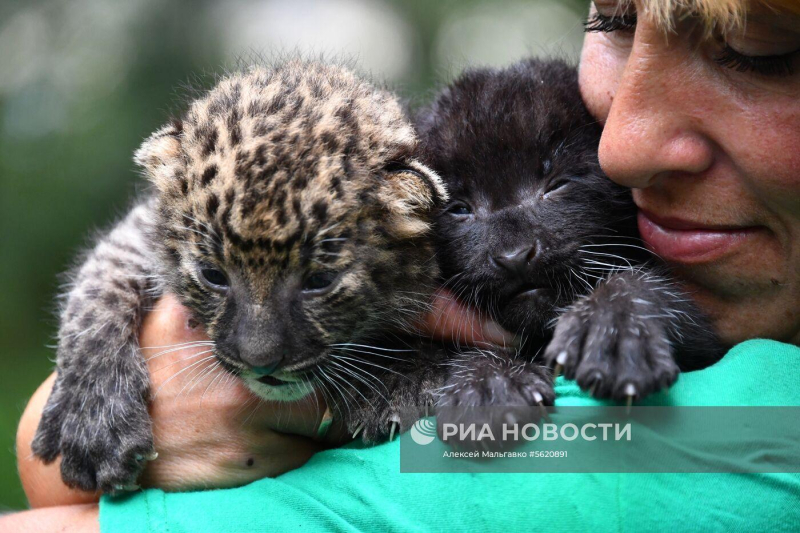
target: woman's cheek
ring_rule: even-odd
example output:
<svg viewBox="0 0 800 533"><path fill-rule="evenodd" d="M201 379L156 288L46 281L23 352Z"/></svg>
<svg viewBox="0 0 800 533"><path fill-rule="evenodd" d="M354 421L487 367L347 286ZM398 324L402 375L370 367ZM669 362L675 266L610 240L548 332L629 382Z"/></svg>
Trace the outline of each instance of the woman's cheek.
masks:
<svg viewBox="0 0 800 533"><path fill-rule="evenodd" d="M583 100L592 115L603 124L609 113L620 78L624 69L627 56L627 52L612 44L605 35L594 33L586 33L584 41L579 69L579 84Z"/></svg>
<svg viewBox="0 0 800 533"><path fill-rule="evenodd" d="M761 106L748 125L738 124L730 130L739 133L730 140L736 144L737 162L743 167L750 185L768 208L796 222L800 219L800 180L797 173L800 168L800 131L797 127L797 121L800 116L800 107L795 103L787 103L783 105Z"/></svg>

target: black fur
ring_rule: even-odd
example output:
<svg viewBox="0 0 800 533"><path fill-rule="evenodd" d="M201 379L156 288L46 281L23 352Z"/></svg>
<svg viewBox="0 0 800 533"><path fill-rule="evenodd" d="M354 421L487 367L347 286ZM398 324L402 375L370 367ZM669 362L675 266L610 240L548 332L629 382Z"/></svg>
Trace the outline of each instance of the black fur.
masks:
<svg viewBox="0 0 800 533"><path fill-rule="evenodd" d="M576 70L561 61L528 59L502 70L470 69L449 86L416 118L426 162L441 175L451 195L450 203L437 217L438 254L447 286L460 298L524 339L516 364L497 362L496 356L510 357L509 350L464 360L445 388L439 405L485 405L551 403L553 398L550 373L524 362L533 360L552 367L560 364L565 373L597 396L614 398L641 397L672 384L679 371L703 367L718 359L722 352L704 318L639 242L635 224L635 208L628 190L614 184L601 171L597 156L601 128L586 110L578 90ZM520 372L529 374L531 379L520 378Z"/></svg>

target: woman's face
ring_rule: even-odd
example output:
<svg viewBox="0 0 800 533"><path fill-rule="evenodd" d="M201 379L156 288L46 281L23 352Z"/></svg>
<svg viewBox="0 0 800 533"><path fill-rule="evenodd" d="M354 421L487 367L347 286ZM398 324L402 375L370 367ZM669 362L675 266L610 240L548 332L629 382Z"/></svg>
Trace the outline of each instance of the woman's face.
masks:
<svg viewBox="0 0 800 533"><path fill-rule="evenodd" d="M711 315L724 341L732 343L759 336L800 344L800 17L751 6L745 27L722 36L706 36L702 24L692 18L676 18L675 33L668 34L641 15L636 21L635 3L621 16L610 18L619 8L615 0L598 0L592 10L593 24L603 30L586 34L580 69L581 92L590 110L605 125L599 152L601 166L614 181L633 188L634 199L639 209L639 229L648 246L673 266L704 309Z"/></svg>

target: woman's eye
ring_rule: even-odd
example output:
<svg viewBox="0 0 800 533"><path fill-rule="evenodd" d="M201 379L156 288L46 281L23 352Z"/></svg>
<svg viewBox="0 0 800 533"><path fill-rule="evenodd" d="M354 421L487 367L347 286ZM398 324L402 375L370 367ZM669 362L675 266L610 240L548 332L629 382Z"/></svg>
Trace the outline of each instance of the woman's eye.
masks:
<svg viewBox="0 0 800 533"><path fill-rule="evenodd" d="M229 282L227 277L220 269L205 267L201 269L201 277L206 284L217 290L223 290L228 288Z"/></svg>
<svg viewBox="0 0 800 533"><path fill-rule="evenodd" d="M330 287L337 278L339 274L338 272L330 271L322 271L314 274L306 278L303 284L302 290L305 292L317 292L322 291Z"/></svg>
<svg viewBox="0 0 800 533"><path fill-rule="evenodd" d="M717 64L724 67L732 69L738 72L752 72L766 76L775 76L779 77L792 75L794 71L794 65L795 61L800 54L800 50L781 55L769 56L751 56L740 53L731 47L726 45L723 49L714 59Z"/></svg>
<svg viewBox="0 0 800 533"><path fill-rule="evenodd" d="M594 12L584 24L584 32L591 33L606 33L619 32L630 33L635 30L637 22L637 18L635 13L621 13L610 15L601 14L600 12Z"/></svg>
<svg viewBox="0 0 800 533"><path fill-rule="evenodd" d="M448 213L458 216L464 216L472 214L472 210L467 204L459 202L451 205L447 210Z"/></svg>
<svg viewBox="0 0 800 533"><path fill-rule="evenodd" d="M793 75L800 53L797 30L780 29L777 25L767 23L755 17L744 26L725 38L717 36L721 46L721 51L712 57L713 61L720 66L744 73L749 72L765 76L783 77ZM638 23L636 12L629 9L621 11L617 2L612 5L595 5L594 11L584 24L584 32L615 33L622 38L631 39Z"/></svg>
<svg viewBox="0 0 800 533"><path fill-rule="evenodd" d="M746 24L732 28L726 32L718 32L715 36L715 51L712 55L713 59L718 65L740 72L750 72L765 76L787 76L792 75L800 57L800 30L789 21L782 21L779 14L754 14L747 19Z"/></svg>

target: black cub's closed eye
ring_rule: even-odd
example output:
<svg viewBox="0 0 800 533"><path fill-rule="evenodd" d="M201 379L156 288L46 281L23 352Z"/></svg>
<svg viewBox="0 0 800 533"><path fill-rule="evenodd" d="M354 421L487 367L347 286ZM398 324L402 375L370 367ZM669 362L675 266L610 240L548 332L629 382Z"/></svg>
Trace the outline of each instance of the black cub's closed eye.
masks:
<svg viewBox="0 0 800 533"><path fill-rule="evenodd" d="M322 292L329 288L338 277L339 273L334 271L324 271L315 273L305 279L302 289L305 292L313 293L314 292Z"/></svg>
<svg viewBox="0 0 800 533"><path fill-rule="evenodd" d="M549 184L544 194L545 197L563 189L570 184L570 180L558 180Z"/></svg>
<svg viewBox="0 0 800 533"><path fill-rule="evenodd" d="M202 280L210 287L217 290L223 290L228 288L229 284L228 278L221 270L209 267L203 267L200 271Z"/></svg>
<svg viewBox="0 0 800 533"><path fill-rule="evenodd" d="M468 204L461 202L457 202L452 204L447 208L447 212L453 215L460 216L472 215L472 210Z"/></svg>

